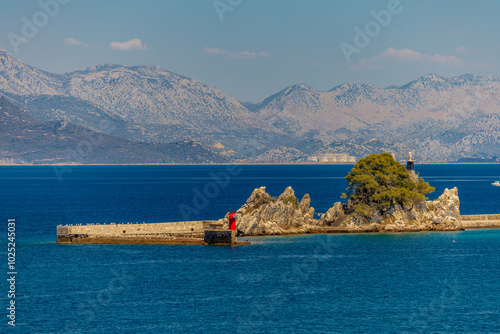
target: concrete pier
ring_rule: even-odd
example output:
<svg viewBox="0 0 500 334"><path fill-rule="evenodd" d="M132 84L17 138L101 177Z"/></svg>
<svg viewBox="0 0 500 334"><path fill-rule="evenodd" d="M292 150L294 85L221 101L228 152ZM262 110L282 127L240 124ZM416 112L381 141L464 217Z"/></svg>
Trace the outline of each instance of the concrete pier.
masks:
<svg viewBox="0 0 500 334"><path fill-rule="evenodd" d="M250 242L236 242L235 231L223 230L222 225L214 221L188 221L184 222L158 223L144 224L112 224L73 225L57 226L57 243L64 243L69 244L73 243L114 244L186 244L195 245L246 245Z"/></svg>
<svg viewBox="0 0 500 334"><path fill-rule="evenodd" d="M500 214L490 214L486 215L461 215L462 221L462 225L464 229L492 228L500 228Z"/></svg>

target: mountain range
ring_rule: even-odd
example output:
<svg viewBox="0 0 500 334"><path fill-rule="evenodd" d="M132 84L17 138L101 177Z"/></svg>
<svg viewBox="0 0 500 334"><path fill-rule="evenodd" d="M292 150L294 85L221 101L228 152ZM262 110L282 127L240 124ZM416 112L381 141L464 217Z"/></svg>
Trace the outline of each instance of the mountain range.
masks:
<svg viewBox="0 0 500 334"><path fill-rule="evenodd" d="M42 122L28 115L4 98L0 96L0 163L5 164L101 164L188 163L223 163L228 161L225 157L198 142L189 140L171 143L155 143L135 142L95 131L63 121L54 121Z"/></svg>
<svg viewBox="0 0 500 334"><path fill-rule="evenodd" d="M143 66L128 67L112 64L94 66L61 74L48 73L24 63L0 49L0 94L24 112L30 119L46 125L58 122L83 131L93 131L130 145L156 145L187 142L198 143L207 154L204 161L238 160L258 162L284 162L303 161L310 155L333 153L346 153L360 158L366 154L385 151L404 156L411 148L418 158L425 161L455 160L466 157L488 158L499 155L500 116L500 79L466 74L452 79L430 74L403 85L380 88L370 84L346 83L327 91L318 91L304 84L290 86L258 103L242 103L216 88L157 67ZM175 158L166 156L165 162ZM137 155L138 160L146 157ZM152 157L157 153L147 153ZM110 126L102 127L103 122Z"/></svg>

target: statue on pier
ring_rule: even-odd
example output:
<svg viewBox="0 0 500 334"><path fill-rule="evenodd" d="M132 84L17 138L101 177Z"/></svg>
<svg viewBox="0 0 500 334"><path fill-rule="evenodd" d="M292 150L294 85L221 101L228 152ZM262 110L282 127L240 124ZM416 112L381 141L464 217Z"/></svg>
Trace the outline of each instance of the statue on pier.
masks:
<svg viewBox="0 0 500 334"><path fill-rule="evenodd" d="M407 169L409 172L414 170L414 161L412 157L412 152L410 149L409 154L409 155L407 159Z"/></svg>
<svg viewBox="0 0 500 334"><path fill-rule="evenodd" d="M415 183L419 182L418 181L419 176L416 172L415 174L414 165L414 161L412 155L412 150L410 150L409 153L409 155L407 159L407 171L409 172L411 180Z"/></svg>

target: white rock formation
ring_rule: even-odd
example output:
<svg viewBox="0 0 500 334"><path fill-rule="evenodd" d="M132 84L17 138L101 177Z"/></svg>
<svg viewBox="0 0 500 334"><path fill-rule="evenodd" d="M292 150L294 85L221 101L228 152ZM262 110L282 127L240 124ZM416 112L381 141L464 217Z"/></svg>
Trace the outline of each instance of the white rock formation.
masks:
<svg viewBox="0 0 500 334"><path fill-rule="evenodd" d="M389 212L384 215L371 217L369 220L357 214L353 214L350 218L345 220L341 225L348 228L357 229L362 231L399 232L410 231L434 231L458 230L462 229L461 218L459 209L460 203L458 195L458 190L456 187L452 189L445 189L442 195L437 199L433 201L427 201L421 205L417 205L407 208L403 208L398 205L394 206Z"/></svg>
<svg viewBox="0 0 500 334"><path fill-rule="evenodd" d="M306 233L318 231L323 227L334 226L361 232L398 232L462 230L461 218L459 208L460 204L457 188L446 189L438 199L409 207L394 206L388 213L367 218L355 213L348 214L344 211L350 206L337 202L317 221L314 217L315 210L310 206L311 200L309 195L305 194L300 203L295 196L294 190L289 186L278 198L271 197L266 191L266 187L261 187L254 190L246 203L237 212L238 216L236 227L239 235L268 235ZM228 221L227 217L218 221L228 228Z"/></svg>
<svg viewBox="0 0 500 334"><path fill-rule="evenodd" d="M254 190L246 203L241 208L237 210L238 218L236 224L236 228L239 235L265 235L282 234L305 233L311 232L317 227L320 222L314 219L315 210L310 205L310 197L306 193L299 203L292 188L288 187L277 199L272 197L265 191L266 187L261 187ZM227 217L220 220L227 227Z"/></svg>
<svg viewBox="0 0 500 334"><path fill-rule="evenodd" d="M342 203L340 202L336 202L333 207L330 208L325 214L321 215L321 225L333 225L337 220L338 219L344 216L345 214Z"/></svg>

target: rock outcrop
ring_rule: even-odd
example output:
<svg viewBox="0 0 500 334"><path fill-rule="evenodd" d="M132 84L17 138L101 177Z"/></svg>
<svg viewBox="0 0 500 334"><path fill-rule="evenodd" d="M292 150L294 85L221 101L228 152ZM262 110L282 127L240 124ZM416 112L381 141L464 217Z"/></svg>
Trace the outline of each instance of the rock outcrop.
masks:
<svg viewBox="0 0 500 334"><path fill-rule="evenodd" d="M311 200L309 195L305 194L300 203L295 195L294 191L291 187L287 187L283 193L277 198L271 197L266 191L266 187L261 187L254 190L246 203L237 212L238 218L236 224L238 235L270 235L283 234L306 233L313 231L318 227L319 221L314 219L315 210L310 205ZM228 224L227 216L223 219L219 220L226 228Z"/></svg>
<svg viewBox="0 0 500 334"><path fill-rule="evenodd" d="M439 231L462 230L461 218L459 208L460 203L458 195L458 190L456 187L452 189L445 189L443 193L438 199L409 207L404 208L399 205L395 205L385 215L374 215L368 218L357 214L350 215L350 217L340 224L340 226L356 230L370 232L401 232L424 231ZM337 202L333 207L338 206Z"/></svg>
<svg viewBox="0 0 500 334"><path fill-rule="evenodd" d="M333 207L330 208L325 214L321 215L321 225L331 226L335 225L339 225L339 219L345 216L345 212L343 206L341 202L336 202Z"/></svg>
<svg viewBox="0 0 500 334"><path fill-rule="evenodd" d="M271 235L309 233L320 231L324 227L335 227L344 228L353 232L404 232L461 230L462 226L459 208L460 203L457 188L446 189L438 199L407 207L396 205L383 215L377 214L367 217L352 212L351 202L344 204L337 202L324 214L318 219L314 219L315 209L310 206L311 200L309 195L305 194L300 203L296 197L293 189L289 187L277 198L271 197L266 191L266 187L261 187L254 190L243 206L237 210L238 218L236 224L238 235ZM219 221L225 228L229 228L227 216Z"/></svg>

